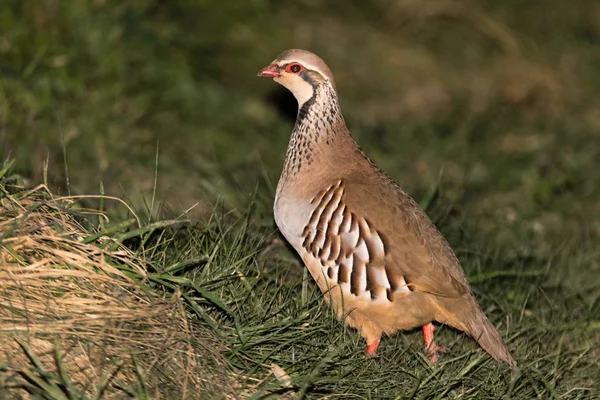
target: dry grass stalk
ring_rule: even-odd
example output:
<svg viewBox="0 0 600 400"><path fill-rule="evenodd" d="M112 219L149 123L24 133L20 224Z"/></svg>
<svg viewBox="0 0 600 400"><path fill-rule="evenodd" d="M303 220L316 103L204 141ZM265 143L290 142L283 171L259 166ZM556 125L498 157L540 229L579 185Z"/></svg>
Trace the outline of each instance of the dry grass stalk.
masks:
<svg viewBox="0 0 600 400"><path fill-rule="evenodd" d="M193 398L204 392L229 392L233 397L232 380L216 342L208 331L202 331L188 322L182 303L177 295L167 301L145 291L122 270L134 271L137 276L146 277L146 264L127 248L106 237L87 244L83 240L91 235L74 216L75 212L73 199L55 199L43 186L31 191L0 195L0 348L5 373L0 373L0 395L29 396L22 390L5 388L19 382L19 372L31 367L28 359L15 339L27 344L41 359L48 371L56 371L53 355L57 345L64 356L64 362L71 378L81 388L89 384L87 391L93 394L106 376L114 374L113 384L134 389L139 380L133 360L134 356L142 369L148 392L154 398ZM125 394L111 386L104 398L120 398Z"/></svg>

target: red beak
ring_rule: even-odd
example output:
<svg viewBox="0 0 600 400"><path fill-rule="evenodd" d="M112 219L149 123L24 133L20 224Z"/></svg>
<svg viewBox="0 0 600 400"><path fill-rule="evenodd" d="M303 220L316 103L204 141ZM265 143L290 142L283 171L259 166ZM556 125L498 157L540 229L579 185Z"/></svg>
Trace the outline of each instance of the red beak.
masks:
<svg viewBox="0 0 600 400"><path fill-rule="evenodd" d="M281 76L280 71L278 66L274 64L272 64L267 67L263 68L257 75L257 76L266 77L279 77Z"/></svg>

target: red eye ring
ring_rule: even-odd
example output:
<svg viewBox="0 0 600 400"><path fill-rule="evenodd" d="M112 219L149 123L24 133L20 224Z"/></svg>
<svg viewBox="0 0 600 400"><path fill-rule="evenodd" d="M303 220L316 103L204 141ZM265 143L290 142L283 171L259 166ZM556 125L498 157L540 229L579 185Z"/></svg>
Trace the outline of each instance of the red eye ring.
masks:
<svg viewBox="0 0 600 400"><path fill-rule="evenodd" d="M286 68L286 72L295 74L299 73L305 69L301 64L293 62L293 63L288 64Z"/></svg>

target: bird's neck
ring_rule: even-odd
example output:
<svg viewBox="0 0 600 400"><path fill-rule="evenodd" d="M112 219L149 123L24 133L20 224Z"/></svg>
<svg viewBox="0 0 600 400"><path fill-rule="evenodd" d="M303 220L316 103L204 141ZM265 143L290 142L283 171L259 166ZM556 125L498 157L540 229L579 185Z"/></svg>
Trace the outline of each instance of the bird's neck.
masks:
<svg viewBox="0 0 600 400"><path fill-rule="evenodd" d="M296 122L289 142L282 176L282 180L293 179L299 175L309 172L319 164L319 159L326 157L339 140L341 136L349 136L341 111L335 89L329 85L321 85L315 87L313 96L299 106Z"/></svg>

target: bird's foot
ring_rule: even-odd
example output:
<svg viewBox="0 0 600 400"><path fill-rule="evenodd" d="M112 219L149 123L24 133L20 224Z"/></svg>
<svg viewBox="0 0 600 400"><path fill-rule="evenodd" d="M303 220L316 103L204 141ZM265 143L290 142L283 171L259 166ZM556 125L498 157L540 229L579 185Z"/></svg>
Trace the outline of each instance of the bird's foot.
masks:
<svg viewBox="0 0 600 400"><path fill-rule="evenodd" d="M446 347L442 347L437 345L433 340L428 347L426 345L426 349L429 355L429 358L432 364L436 362L438 359L438 354L444 352L448 349Z"/></svg>
<svg viewBox="0 0 600 400"><path fill-rule="evenodd" d="M377 349L379 345L380 341L381 338L379 337L367 345L366 354L367 357L372 357L376 355Z"/></svg>
<svg viewBox="0 0 600 400"><path fill-rule="evenodd" d="M433 339L435 327L432 323L423 326L423 332L425 344L425 347L429 355L430 360L433 364L437 361L438 357L438 353L445 352L448 348L438 346Z"/></svg>

